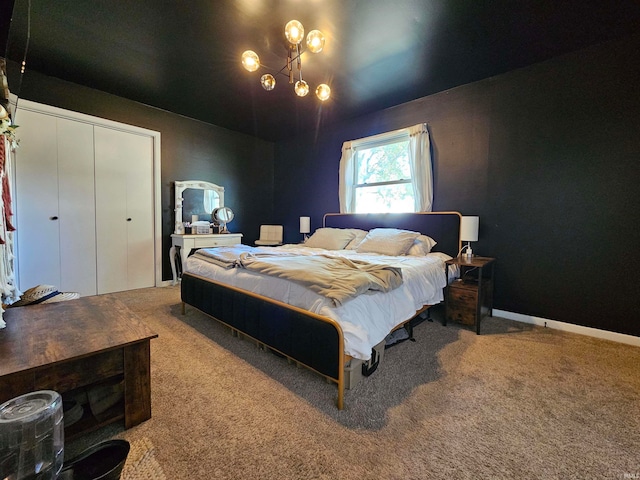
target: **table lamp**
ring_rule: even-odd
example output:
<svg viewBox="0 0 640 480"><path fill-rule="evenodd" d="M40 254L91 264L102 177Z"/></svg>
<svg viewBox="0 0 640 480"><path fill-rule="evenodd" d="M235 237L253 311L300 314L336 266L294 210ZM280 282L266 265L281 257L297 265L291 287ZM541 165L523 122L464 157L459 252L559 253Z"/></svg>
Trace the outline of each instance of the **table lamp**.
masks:
<svg viewBox="0 0 640 480"><path fill-rule="evenodd" d="M479 223L479 216L461 216L461 230L460 234L462 242L467 242L465 254L467 258L472 258L472 250L470 244L470 242L478 241Z"/></svg>
<svg viewBox="0 0 640 480"><path fill-rule="evenodd" d="M300 233L303 234L303 243L304 241L305 243L308 238L308 234L310 233L310 217L300 217Z"/></svg>

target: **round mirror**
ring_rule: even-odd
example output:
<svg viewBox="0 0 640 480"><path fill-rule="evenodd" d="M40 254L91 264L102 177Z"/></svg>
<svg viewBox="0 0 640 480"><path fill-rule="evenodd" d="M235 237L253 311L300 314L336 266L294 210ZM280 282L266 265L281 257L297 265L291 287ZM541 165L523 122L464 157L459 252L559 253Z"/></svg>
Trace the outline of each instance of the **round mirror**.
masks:
<svg viewBox="0 0 640 480"><path fill-rule="evenodd" d="M234 217L233 211L228 207L220 207L213 210L213 216L214 220L220 224L220 233L228 233L226 226L226 224L232 221Z"/></svg>

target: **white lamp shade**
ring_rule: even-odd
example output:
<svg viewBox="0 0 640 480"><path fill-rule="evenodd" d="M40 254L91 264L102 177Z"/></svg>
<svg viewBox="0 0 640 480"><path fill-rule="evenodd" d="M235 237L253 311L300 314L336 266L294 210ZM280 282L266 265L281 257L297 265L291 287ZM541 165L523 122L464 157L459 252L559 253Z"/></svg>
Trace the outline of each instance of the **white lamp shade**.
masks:
<svg viewBox="0 0 640 480"><path fill-rule="evenodd" d="M300 217L300 233L307 234L305 233L310 233L310 217Z"/></svg>
<svg viewBox="0 0 640 480"><path fill-rule="evenodd" d="M462 216L461 221L461 241L473 242L478 241L479 223L479 216Z"/></svg>

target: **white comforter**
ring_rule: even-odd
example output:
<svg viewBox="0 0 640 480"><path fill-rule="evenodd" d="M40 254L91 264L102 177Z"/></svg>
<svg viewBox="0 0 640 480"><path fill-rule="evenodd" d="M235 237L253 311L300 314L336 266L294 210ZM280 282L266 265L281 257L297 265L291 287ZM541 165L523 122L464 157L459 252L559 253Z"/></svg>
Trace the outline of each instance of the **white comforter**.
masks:
<svg viewBox="0 0 640 480"><path fill-rule="evenodd" d="M452 257L442 253L431 253L425 256L402 256L394 257L375 254L359 254L351 250L331 251L309 248L297 245L287 245L280 247L261 247L268 251L283 251L307 255L311 252L320 254L337 255L401 268L403 281L401 286L389 292L378 292L361 295L340 305L336 305L329 299L301 285L281 278L273 277L239 268L224 268L193 256L188 258L185 271L256 293L336 320L342 327L345 340L345 353L359 359L368 360L371 354L371 349L385 338L393 328L414 316L416 311L426 305L434 305L444 300L443 289L446 285L444 261Z"/></svg>
<svg viewBox="0 0 640 480"><path fill-rule="evenodd" d="M376 291L387 292L402 285L402 272L400 268L386 264L366 262L355 258L348 258L342 255L324 254L302 254L298 251L294 252L284 249L271 249L276 251L267 251L258 247L238 246L201 249L194 254L199 258L227 268L242 268L269 276L282 278L301 284L325 297L331 299L335 305L341 305L359 295Z"/></svg>

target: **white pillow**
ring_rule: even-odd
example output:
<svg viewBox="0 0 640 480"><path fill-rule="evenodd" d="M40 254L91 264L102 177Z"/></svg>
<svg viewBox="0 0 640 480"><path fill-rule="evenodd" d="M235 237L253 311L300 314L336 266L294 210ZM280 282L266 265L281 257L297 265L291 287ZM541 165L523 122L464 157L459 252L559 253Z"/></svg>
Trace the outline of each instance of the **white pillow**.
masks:
<svg viewBox="0 0 640 480"><path fill-rule="evenodd" d="M432 249L437 243L437 242L430 237L423 235L419 235L414 241L413 245L409 249L406 255L415 256L423 256L429 253Z"/></svg>
<svg viewBox="0 0 640 480"><path fill-rule="evenodd" d="M417 232L388 228L377 228L371 230L356 249L357 253L376 253L393 256L404 255L413 244L415 240L420 234Z"/></svg>
<svg viewBox="0 0 640 480"><path fill-rule="evenodd" d="M345 249L350 250L355 250L362 241L366 236L368 232L366 230L356 229L351 229L354 233L354 238L346 245Z"/></svg>
<svg viewBox="0 0 640 480"><path fill-rule="evenodd" d="M317 229L309 239L304 244L305 247L320 248L331 250L339 250L344 249L347 244L354 238L355 234L351 229L344 229L323 227Z"/></svg>

